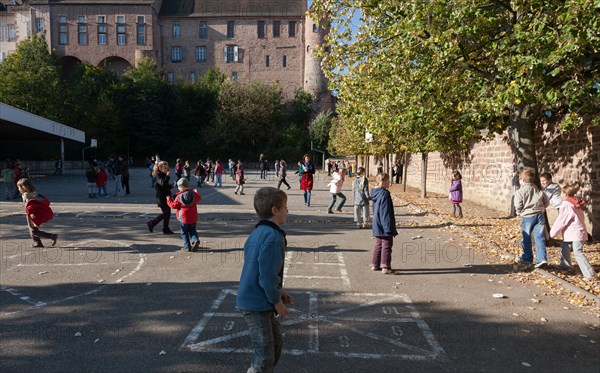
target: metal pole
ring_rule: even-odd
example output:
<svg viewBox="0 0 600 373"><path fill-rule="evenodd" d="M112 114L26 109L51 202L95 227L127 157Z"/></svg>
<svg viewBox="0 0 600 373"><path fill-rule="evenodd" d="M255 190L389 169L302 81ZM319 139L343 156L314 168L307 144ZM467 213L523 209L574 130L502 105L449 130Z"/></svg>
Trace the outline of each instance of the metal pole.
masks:
<svg viewBox="0 0 600 373"><path fill-rule="evenodd" d="M59 174L62 175L64 174L65 156L64 138L61 137L60 140L60 157L61 161Z"/></svg>

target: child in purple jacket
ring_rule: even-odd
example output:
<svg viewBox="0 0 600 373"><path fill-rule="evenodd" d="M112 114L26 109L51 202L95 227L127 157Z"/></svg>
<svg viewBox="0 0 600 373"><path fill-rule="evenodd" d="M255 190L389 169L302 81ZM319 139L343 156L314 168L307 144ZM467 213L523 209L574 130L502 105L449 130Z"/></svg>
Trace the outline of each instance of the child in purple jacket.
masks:
<svg viewBox="0 0 600 373"><path fill-rule="evenodd" d="M463 217L461 205L463 196L462 189L462 185L461 181L462 177L458 171L454 171L452 177L452 184L449 191L449 198L451 201L453 209L452 210L454 216L459 218ZM458 217L457 214L457 209L458 211Z"/></svg>

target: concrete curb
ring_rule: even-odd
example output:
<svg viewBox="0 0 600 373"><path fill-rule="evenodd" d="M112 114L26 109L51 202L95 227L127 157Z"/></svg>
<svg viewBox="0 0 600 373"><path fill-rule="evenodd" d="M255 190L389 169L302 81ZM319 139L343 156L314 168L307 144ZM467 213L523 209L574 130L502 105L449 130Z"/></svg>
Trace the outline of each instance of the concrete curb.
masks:
<svg viewBox="0 0 600 373"><path fill-rule="evenodd" d="M600 296L595 295L569 282L562 279L543 269L537 269L541 274L561 284L562 286L575 293L584 295L588 299L595 301L597 306L600 306ZM468 236L493 249L504 257L505 256L512 256L512 255L493 243L487 241L463 228L454 224L446 220L446 224L458 230ZM427 211L427 213L435 216L441 220L445 220L444 218L421 207L413 204L394 195L395 198L409 206L420 210Z"/></svg>

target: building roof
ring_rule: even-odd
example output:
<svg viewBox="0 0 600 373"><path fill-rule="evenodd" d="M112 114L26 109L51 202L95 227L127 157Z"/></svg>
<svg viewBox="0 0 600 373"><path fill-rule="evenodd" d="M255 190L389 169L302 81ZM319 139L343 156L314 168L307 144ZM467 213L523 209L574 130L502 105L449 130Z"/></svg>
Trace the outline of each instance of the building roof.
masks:
<svg viewBox="0 0 600 373"><path fill-rule="evenodd" d="M85 132L45 118L39 116L0 102L0 133L3 139L21 140L30 139L33 137L42 138L46 138L59 137L80 142L85 143Z"/></svg>
<svg viewBox="0 0 600 373"><path fill-rule="evenodd" d="M196 0L164 0L162 4L159 16L170 17L230 17L234 18L239 17L303 17L307 10L307 4L306 0L225 0L216 1Z"/></svg>
<svg viewBox="0 0 600 373"><path fill-rule="evenodd" d="M22 0L28 4L37 5L41 4L70 5L141 5L147 5L154 4L157 0Z"/></svg>

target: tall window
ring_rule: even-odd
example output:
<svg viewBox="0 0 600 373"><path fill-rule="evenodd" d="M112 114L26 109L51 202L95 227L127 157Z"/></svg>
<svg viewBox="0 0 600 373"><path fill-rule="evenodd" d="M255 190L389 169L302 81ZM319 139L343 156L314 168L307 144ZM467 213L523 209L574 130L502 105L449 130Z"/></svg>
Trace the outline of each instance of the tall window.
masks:
<svg viewBox="0 0 600 373"><path fill-rule="evenodd" d="M270 56L268 55L266 55L265 60L266 67L269 67L270 65Z"/></svg>
<svg viewBox="0 0 600 373"><path fill-rule="evenodd" d="M190 72L189 78L189 82L191 83L195 83L197 79L196 78L196 73L194 72Z"/></svg>
<svg viewBox="0 0 600 373"><path fill-rule="evenodd" d="M179 22L173 22L172 25L172 38L175 39L179 39L181 35L181 30Z"/></svg>
<svg viewBox="0 0 600 373"><path fill-rule="evenodd" d="M172 85L175 81L174 77L174 73L170 72L168 72L167 75L167 79L168 83Z"/></svg>
<svg viewBox="0 0 600 373"><path fill-rule="evenodd" d="M234 36L234 21L228 21L227 24L227 38L233 38Z"/></svg>
<svg viewBox="0 0 600 373"><path fill-rule="evenodd" d="M229 63L232 62L237 62L238 60L238 47L236 46L227 46L225 47L224 48L224 61Z"/></svg>
<svg viewBox="0 0 600 373"><path fill-rule="evenodd" d="M7 41L16 41L16 29L14 24L9 24L7 30Z"/></svg>
<svg viewBox="0 0 600 373"><path fill-rule="evenodd" d="M259 39L261 39L265 37L265 21L258 21L257 28L257 34Z"/></svg>
<svg viewBox="0 0 600 373"><path fill-rule="evenodd" d="M78 33L78 44L81 45L87 45L88 43L88 36L87 25L86 21L85 16L78 16L78 23L77 27Z"/></svg>
<svg viewBox="0 0 600 373"><path fill-rule="evenodd" d="M282 62L282 67L286 68L285 67L287 66L287 56L285 55L283 55Z"/></svg>
<svg viewBox="0 0 600 373"><path fill-rule="evenodd" d="M139 16L137 17L136 28L136 41L137 45L145 45L145 20L144 16Z"/></svg>
<svg viewBox="0 0 600 373"><path fill-rule="evenodd" d="M182 60L182 47L180 46L174 46L172 47L171 48L171 62L181 62Z"/></svg>
<svg viewBox="0 0 600 373"><path fill-rule="evenodd" d="M291 37L295 37L296 35L296 21L289 21L288 28L288 36Z"/></svg>
<svg viewBox="0 0 600 373"><path fill-rule="evenodd" d="M98 16L98 23L97 27L98 31L98 44L101 45L106 45L107 43L107 31L106 16Z"/></svg>
<svg viewBox="0 0 600 373"><path fill-rule="evenodd" d="M116 19L117 41L117 45L125 45L126 43L126 33L125 16L117 16Z"/></svg>
<svg viewBox="0 0 600 373"><path fill-rule="evenodd" d="M317 33L319 32L319 28L317 24L313 24L312 29L313 29L313 33Z"/></svg>
<svg viewBox="0 0 600 373"><path fill-rule="evenodd" d="M36 28L37 32L43 32L44 30L44 25L43 18L36 18Z"/></svg>
<svg viewBox="0 0 600 373"><path fill-rule="evenodd" d="M280 37L281 23L281 21L273 21L273 37Z"/></svg>
<svg viewBox="0 0 600 373"><path fill-rule="evenodd" d="M200 21L199 28L199 38L202 39L206 39L207 37L207 32L208 30L206 21Z"/></svg>
<svg viewBox="0 0 600 373"><path fill-rule="evenodd" d="M59 45L66 45L68 42L68 33L67 16L63 15L59 15Z"/></svg>
<svg viewBox="0 0 600 373"><path fill-rule="evenodd" d="M206 62L206 46L200 46L196 47L196 61L199 62Z"/></svg>
<svg viewBox="0 0 600 373"><path fill-rule="evenodd" d="M4 41L5 33L7 33L7 26L0 23L0 41ZM6 27L6 32L5 30Z"/></svg>
<svg viewBox="0 0 600 373"><path fill-rule="evenodd" d="M231 76L232 81L234 81L234 82L238 80L238 73L234 71Z"/></svg>

